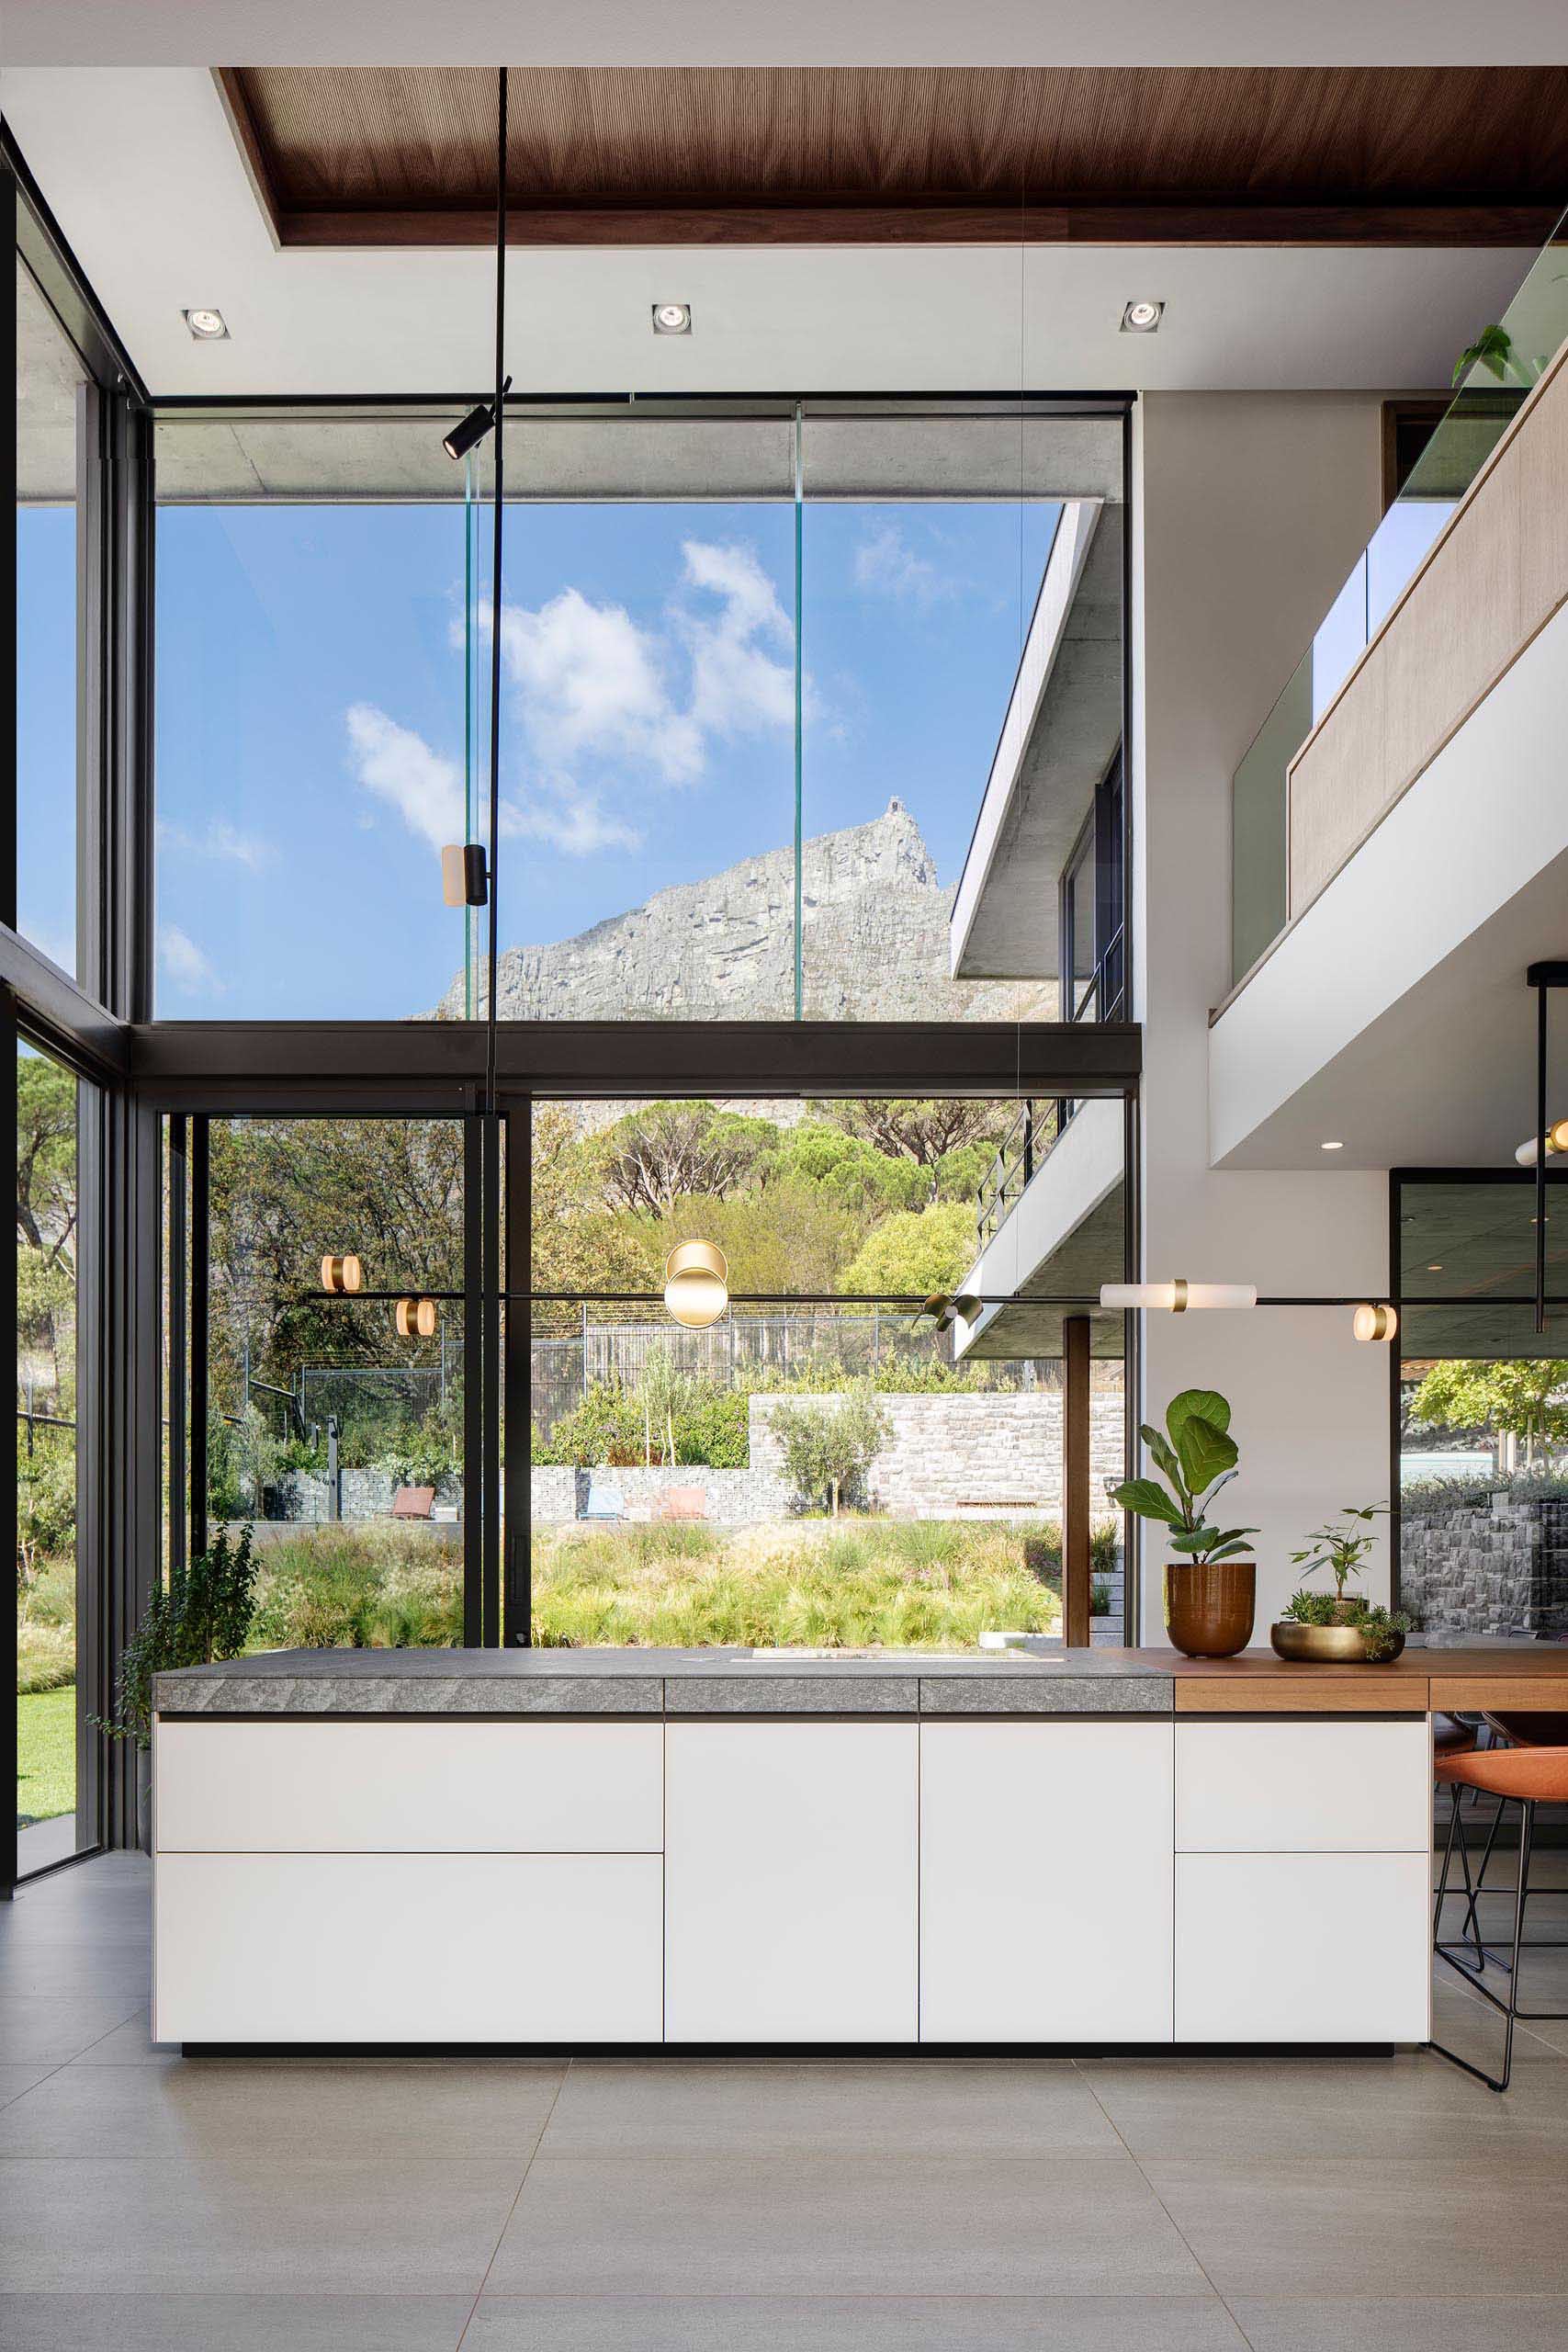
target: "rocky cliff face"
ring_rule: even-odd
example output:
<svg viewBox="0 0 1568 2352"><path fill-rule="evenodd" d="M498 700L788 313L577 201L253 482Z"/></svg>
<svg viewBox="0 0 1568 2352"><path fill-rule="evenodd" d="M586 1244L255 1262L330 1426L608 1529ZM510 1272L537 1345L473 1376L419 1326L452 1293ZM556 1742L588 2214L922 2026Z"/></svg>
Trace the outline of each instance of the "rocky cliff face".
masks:
<svg viewBox="0 0 1568 2352"><path fill-rule="evenodd" d="M502 950L500 959L499 1010L502 1019L790 1019L794 1012L794 855L787 847L747 860L710 878L658 892L639 907L556 944ZM805 1017L836 1020L1054 1018L1054 982L953 982L947 974L950 899L914 819L896 797L874 821L807 841L802 860ZM460 974L437 1008L440 1018L462 1018L463 987Z"/></svg>

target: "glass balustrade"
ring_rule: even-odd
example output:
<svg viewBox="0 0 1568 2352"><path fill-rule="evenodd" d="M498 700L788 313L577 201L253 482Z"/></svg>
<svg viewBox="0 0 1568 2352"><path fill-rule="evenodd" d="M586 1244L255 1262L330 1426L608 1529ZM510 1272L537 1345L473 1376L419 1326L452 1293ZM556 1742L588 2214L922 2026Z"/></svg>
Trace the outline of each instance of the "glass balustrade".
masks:
<svg viewBox="0 0 1568 2352"><path fill-rule="evenodd" d="M1234 774L1232 797L1232 980L1236 985L1269 949L1289 921L1289 804L1291 766L1310 734L1328 711L1568 334L1568 219L1565 213L1498 322L1483 329L1456 368L1454 396Z"/></svg>

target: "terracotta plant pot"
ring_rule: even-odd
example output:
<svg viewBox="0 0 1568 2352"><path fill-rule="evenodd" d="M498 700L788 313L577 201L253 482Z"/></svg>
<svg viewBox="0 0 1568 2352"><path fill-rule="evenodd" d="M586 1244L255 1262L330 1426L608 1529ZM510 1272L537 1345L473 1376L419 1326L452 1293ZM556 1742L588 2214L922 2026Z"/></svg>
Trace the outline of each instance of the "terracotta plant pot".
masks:
<svg viewBox="0 0 1568 2352"><path fill-rule="evenodd" d="M1256 1564L1252 1559L1237 1557L1215 1563L1168 1562L1164 1570L1165 1623L1172 1645L1189 1656L1203 1657L1229 1657L1246 1648L1253 1628L1256 1597Z"/></svg>

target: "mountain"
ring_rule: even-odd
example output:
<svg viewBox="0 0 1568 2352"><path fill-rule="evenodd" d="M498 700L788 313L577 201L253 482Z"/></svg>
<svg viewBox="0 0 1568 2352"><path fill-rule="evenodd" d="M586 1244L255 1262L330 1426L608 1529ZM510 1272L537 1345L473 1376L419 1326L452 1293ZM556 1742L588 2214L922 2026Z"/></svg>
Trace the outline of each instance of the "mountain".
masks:
<svg viewBox="0 0 1568 2352"><path fill-rule="evenodd" d="M742 861L707 879L660 890L641 905L563 941L502 951L498 1007L502 1019L789 1019L794 1012L794 853L787 847ZM828 1020L1054 1018L1055 984L1040 981L954 982L947 974L950 899L915 820L896 797L881 818L807 841L802 862L805 1016ZM463 1018L463 978L459 973L437 1007L438 1018Z"/></svg>

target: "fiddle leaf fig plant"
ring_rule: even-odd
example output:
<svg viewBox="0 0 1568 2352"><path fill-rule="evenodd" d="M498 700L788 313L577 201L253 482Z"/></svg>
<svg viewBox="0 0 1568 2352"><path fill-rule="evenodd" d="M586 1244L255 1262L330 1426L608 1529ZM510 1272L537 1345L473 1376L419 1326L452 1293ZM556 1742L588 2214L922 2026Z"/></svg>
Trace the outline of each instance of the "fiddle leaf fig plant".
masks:
<svg viewBox="0 0 1568 2352"><path fill-rule="evenodd" d="M1124 1481L1111 1490L1111 1499L1139 1517L1165 1523L1172 1532L1168 1539L1171 1549L1202 1565L1247 1553L1249 1548L1245 1539L1258 1530L1248 1527L1220 1528L1209 1517L1216 1496L1235 1476L1239 1451L1229 1432L1231 1406L1218 1391L1192 1388L1177 1395L1167 1407L1164 1433L1145 1423L1139 1431L1149 1455L1168 1483L1147 1476Z"/></svg>

